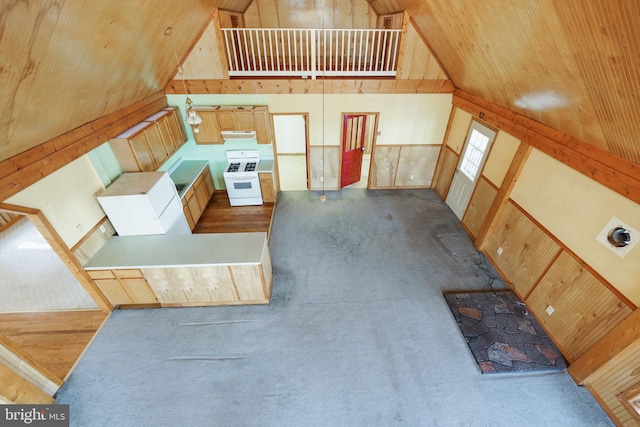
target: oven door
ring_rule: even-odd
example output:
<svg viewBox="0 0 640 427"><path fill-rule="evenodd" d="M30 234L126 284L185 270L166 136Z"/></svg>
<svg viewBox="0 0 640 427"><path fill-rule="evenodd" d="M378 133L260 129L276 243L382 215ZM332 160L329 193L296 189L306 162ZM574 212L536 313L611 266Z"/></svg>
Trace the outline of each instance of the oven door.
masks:
<svg viewBox="0 0 640 427"><path fill-rule="evenodd" d="M225 184L227 189L228 196L232 206L245 205L262 205L262 198L259 179L256 173L256 177L225 177Z"/></svg>

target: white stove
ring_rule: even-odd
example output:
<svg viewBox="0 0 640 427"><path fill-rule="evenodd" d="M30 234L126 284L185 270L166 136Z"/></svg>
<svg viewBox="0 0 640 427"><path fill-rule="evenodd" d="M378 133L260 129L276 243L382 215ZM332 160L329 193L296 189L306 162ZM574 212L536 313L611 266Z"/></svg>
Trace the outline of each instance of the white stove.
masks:
<svg viewBox="0 0 640 427"><path fill-rule="evenodd" d="M235 150L226 152L228 163L223 173L229 199L231 206L263 205L263 201L261 193L258 172L258 167L260 159L258 150Z"/></svg>

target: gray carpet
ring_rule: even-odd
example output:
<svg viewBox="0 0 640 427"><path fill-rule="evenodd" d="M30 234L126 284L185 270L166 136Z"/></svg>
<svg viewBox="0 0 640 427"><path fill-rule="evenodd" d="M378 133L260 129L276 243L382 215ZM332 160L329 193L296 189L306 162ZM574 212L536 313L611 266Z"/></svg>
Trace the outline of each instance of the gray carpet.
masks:
<svg viewBox="0 0 640 427"><path fill-rule="evenodd" d="M478 255L456 218L431 190L369 191L356 189L330 193L323 204L316 193L292 192L279 194L270 244L274 273L274 292L271 305L173 309L120 310L113 313L59 393L57 402L70 404L72 426L581 426L607 426L612 424L587 390L576 386L566 372L489 376L481 374L441 294L446 290L480 290L488 287L488 276L477 268Z"/></svg>

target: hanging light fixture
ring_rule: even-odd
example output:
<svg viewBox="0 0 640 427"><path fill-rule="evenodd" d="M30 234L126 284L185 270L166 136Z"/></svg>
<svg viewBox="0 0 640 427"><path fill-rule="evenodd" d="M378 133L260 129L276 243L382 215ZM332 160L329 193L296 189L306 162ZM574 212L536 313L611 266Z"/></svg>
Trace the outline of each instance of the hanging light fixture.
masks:
<svg viewBox="0 0 640 427"><path fill-rule="evenodd" d="M186 97L185 101L186 117L186 122L192 129L193 133L199 133L199 126L202 122L202 118L197 114L197 109L195 105L188 95L189 95L184 79L180 79L182 83ZM182 67L178 58L174 43L172 42L172 46L174 54L175 59L177 64L177 72L181 77L184 72L183 67ZM172 27L167 27L164 34L167 36L171 37L172 33Z"/></svg>

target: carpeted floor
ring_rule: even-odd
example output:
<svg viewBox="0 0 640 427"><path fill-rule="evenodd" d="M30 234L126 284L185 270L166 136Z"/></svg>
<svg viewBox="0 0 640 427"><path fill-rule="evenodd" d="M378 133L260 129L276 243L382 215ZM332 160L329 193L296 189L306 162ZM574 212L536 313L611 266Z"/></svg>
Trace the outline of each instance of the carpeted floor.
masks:
<svg viewBox="0 0 640 427"><path fill-rule="evenodd" d="M279 195L269 246L274 270L273 298L270 305L168 309L117 310L108 319L58 395L58 402L70 404L72 426L101 426L297 426L611 426L611 422L586 389L578 387L564 371L536 374L482 375L475 362L441 293L448 290L469 291L485 289L488 278L478 273L474 247L456 218L434 192L427 190L372 191L351 189L328 193L324 204L316 192L286 192Z"/></svg>
<svg viewBox="0 0 640 427"><path fill-rule="evenodd" d="M445 293L444 296L457 323L474 357L483 373L510 372L523 372L566 369L567 363L553 342L535 318L528 312L526 307L513 291Z"/></svg>

